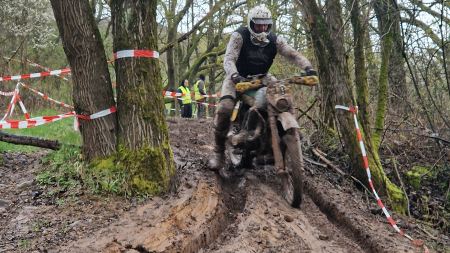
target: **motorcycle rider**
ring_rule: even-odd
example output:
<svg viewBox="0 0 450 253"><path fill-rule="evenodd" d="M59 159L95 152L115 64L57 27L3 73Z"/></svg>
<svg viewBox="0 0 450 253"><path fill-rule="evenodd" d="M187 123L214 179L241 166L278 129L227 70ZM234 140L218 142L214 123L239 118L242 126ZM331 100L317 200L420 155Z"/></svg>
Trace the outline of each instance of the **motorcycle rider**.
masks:
<svg viewBox="0 0 450 253"><path fill-rule="evenodd" d="M267 73L277 53L285 57L290 61L306 71L306 75L317 75L309 60L286 43L284 39L271 32L272 22L272 18L271 13L265 5L260 5L252 8L249 12L246 27L241 27L232 33L226 51L224 58L224 68L226 76L222 86L220 102L217 107L214 122L214 128L215 142L214 151L211 158L208 163L208 167L212 170L218 170L224 164L225 154L224 156L226 137L231 123L230 118L235 104L236 95L235 84L244 81L248 75L267 74L262 81L271 81L276 78Z"/></svg>

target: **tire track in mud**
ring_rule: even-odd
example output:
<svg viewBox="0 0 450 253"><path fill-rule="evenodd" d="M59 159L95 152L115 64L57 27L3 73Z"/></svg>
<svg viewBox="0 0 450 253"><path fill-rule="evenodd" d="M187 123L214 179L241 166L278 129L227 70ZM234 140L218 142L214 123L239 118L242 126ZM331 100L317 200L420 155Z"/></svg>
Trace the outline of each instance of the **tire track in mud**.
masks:
<svg viewBox="0 0 450 253"><path fill-rule="evenodd" d="M348 192L340 191L324 178L314 178L309 176L305 176L305 190L315 205L328 219L332 223L339 227L342 233L351 238L367 252L423 252L423 248L418 248L411 245L407 239L395 232L391 226L386 223L384 215L373 215L364 204L362 200L362 193L356 191L356 189L351 189L355 192Z"/></svg>
<svg viewBox="0 0 450 253"><path fill-rule="evenodd" d="M201 252L316 252L365 252L350 238L341 234L339 229L330 223L308 197L302 205L305 211L292 208L284 201L279 192L277 179L267 171L255 173L247 173L244 178L238 179L240 187L245 190L246 201L242 212L238 213L234 223L220 236L218 240L207 247ZM314 218L315 225L308 220ZM260 176L265 177L261 181ZM307 215L308 212L315 215Z"/></svg>
<svg viewBox="0 0 450 253"><path fill-rule="evenodd" d="M247 200L242 212L238 214L234 224L229 225L232 229L223 233L217 241L207 247L203 252L423 252L422 248L417 248L411 245L407 239L400 236L384 221L384 217L371 214L361 200L361 193L355 192L343 192L337 189L325 178L305 176L305 190L306 194L300 210L291 208L280 195L280 183L270 167L269 170L254 170L249 172L241 180L245 181L245 195Z"/></svg>

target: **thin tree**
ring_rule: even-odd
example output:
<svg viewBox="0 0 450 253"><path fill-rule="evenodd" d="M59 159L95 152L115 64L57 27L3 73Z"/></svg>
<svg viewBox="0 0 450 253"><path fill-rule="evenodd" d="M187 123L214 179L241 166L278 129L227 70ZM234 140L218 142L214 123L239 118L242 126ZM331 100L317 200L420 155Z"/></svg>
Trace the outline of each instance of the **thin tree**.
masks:
<svg viewBox="0 0 450 253"><path fill-rule="evenodd" d="M364 49L365 43L365 39L366 27L361 17L361 7L360 0L346 0L347 7L350 8L350 14L353 31L354 47L353 49L355 66L359 66L354 68L355 70L355 84L357 95L356 100L359 108L361 121L364 127L364 131L367 135L371 133L370 128L371 124L370 122L369 99L369 91L367 77L366 58Z"/></svg>
<svg viewBox="0 0 450 253"><path fill-rule="evenodd" d="M167 48L166 52L167 70L168 84L168 88L173 89L177 87L178 80L176 70L176 61L175 57L176 49L174 46L176 42L177 36L178 26L188 11L194 0L186 0L181 10L177 13L177 0L172 0L168 2L168 6L165 2L161 2L167 22L167 38L166 43L171 46Z"/></svg>

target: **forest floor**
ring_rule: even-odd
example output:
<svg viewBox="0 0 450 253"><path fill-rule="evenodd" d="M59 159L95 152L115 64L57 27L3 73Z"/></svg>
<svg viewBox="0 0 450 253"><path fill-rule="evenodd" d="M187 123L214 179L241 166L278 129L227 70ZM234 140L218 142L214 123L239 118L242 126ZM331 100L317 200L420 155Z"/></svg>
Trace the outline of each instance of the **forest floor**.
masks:
<svg viewBox="0 0 450 253"><path fill-rule="evenodd" d="M300 209L293 209L284 201L279 192L279 183L270 165L247 171L243 177L226 180L206 169L206 162L212 151L212 124L210 120L169 119L170 136L177 167L176 188L164 196L145 199L130 199L92 194L82 187L76 187L63 192L38 184L36 176L47 168L41 160L49 151L30 153L3 153L3 162L0 168L0 252L205 252L419 252L425 252L424 248L414 246L410 241L393 230L371 196L357 189L353 181L329 168L320 165L309 151L304 152L307 158L305 176L305 197ZM423 224L412 218L393 213L393 217L398 223L399 227L414 238L423 240L431 252L450 252L448 235L428 227L424 229Z"/></svg>

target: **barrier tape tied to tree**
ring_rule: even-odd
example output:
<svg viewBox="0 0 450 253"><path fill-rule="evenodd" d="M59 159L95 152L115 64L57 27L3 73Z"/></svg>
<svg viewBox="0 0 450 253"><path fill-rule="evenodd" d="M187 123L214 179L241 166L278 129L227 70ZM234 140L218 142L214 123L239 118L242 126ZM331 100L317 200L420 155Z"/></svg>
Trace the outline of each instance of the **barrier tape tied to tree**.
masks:
<svg viewBox="0 0 450 253"><path fill-rule="evenodd" d="M116 60L122 58L138 58L142 57L147 58L159 58L159 52L150 50L122 50L114 53L114 59Z"/></svg>
<svg viewBox="0 0 450 253"><path fill-rule="evenodd" d="M90 115L83 115L77 114L73 111L66 113L58 115L50 116L44 116L32 118L20 121L18 120L8 120L0 121L0 129L18 129L29 128L61 120L62 119L71 117L75 117L75 119L89 120L93 120L98 118L103 117L116 112L116 108L117 107L113 106L109 108Z"/></svg>
<svg viewBox="0 0 450 253"><path fill-rule="evenodd" d="M382 210L388 221L393 228L401 235L405 237L411 241L413 245L424 248L424 252L428 253L429 251L422 240L414 239L399 228L394 220L384 205L377 193L375 189L371 178L371 174L368 161L366 150L362 139L362 135L359 126L357 118L357 111L358 111L357 107L352 106L348 106L336 105L334 109L339 109L347 111L352 113L355 125L356 132L357 138L362 155L362 157L368 180L369 185L374 195L378 205Z"/></svg>

